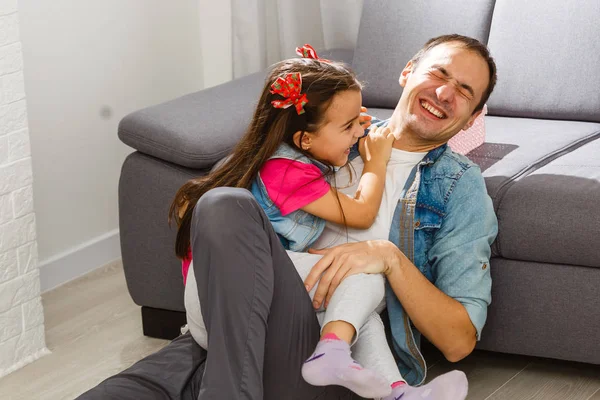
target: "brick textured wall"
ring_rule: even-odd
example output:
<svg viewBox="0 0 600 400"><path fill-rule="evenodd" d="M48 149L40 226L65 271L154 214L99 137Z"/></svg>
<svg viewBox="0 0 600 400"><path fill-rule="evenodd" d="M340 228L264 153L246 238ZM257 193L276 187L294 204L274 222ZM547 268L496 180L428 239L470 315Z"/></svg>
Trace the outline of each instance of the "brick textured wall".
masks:
<svg viewBox="0 0 600 400"><path fill-rule="evenodd" d="M19 40L19 24L17 10L17 0L0 0L0 377L40 357L48 352L45 346L44 317L40 294L39 272L37 264L37 254L35 220L33 204L32 169L25 97L21 44Z"/></svg>

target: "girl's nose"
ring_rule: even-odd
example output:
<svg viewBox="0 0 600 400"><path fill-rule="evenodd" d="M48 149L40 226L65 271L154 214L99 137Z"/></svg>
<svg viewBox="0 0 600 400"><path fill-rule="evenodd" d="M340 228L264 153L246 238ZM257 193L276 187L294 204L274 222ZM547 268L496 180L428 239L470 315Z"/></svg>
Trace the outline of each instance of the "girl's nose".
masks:
<svg viewBox="0 0 600 400"><path fill-rule="evenodd" d="M359 125L354 131L354 137L359 138L361 138L364 134L364 129L363 127Z"/></svg>

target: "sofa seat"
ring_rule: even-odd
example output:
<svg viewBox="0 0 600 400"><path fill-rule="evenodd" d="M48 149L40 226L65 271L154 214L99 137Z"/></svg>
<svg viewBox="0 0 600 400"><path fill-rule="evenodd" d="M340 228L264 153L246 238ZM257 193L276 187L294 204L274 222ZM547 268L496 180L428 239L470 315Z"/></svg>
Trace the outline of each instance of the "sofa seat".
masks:
<svg viewBox="0 0 600 400"><path fill-rule="evenodd" d="M506 191L498 205L499 233L495 244L499 254L506 258L529 261L565 264L572 264L600 269L600 214L599 210L600 188L600 138L553 159L553 160L515 181Z"/></svg>

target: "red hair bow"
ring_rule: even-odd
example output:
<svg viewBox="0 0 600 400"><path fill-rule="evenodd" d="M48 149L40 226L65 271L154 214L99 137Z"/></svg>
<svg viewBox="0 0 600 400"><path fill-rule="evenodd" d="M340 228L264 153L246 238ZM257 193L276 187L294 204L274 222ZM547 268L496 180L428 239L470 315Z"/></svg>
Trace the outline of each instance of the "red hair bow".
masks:
<svg viewBox="0 0 600 400"><path fill-rule="evenodd" d="M285 98L285 100L274 100L270 103L276 108L287 108L294 104L298 115L305 113L304 106L308 101L306 94L301 93L302 82L301 73L290 73L283 77L278 77L271 87L270 93L274 94L278 94Z"/></svg>
<svg viewBox="0 0 600 400"><path fill-rule="evenodd" d="M304 46L296 48L296 54L304 58L306 58L318 60L324 62L330 62L330 60L319 58L315 50L311 45L307 44L304 45Z"/></svg>

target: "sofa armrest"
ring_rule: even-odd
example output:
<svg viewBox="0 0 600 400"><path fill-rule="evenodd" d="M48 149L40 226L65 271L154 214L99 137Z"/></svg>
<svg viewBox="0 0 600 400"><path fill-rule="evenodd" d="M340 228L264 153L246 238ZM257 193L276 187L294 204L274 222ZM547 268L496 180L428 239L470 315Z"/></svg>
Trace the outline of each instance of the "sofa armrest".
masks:
<svg viewBox="0 0 600 400"><path fill-rule="evenodd" d="M244 133L250 119L264 82L266 70L224 84L194 93L131 113L121 120L118 130L119 138L126 144L146 154L189 168L208 168L227 154Z"/></svg>
<svg viewBox="0 0 600 400"><path fill-rule="evenodd" d="M245 132L261 92L267 72L266 70L248 76L131 113L120 121L118 135L121 141L141 152L182 166L197 169L209 168L228 154ZM351 63L353 50L335 49L323 52L320 56Z"/></svg>

